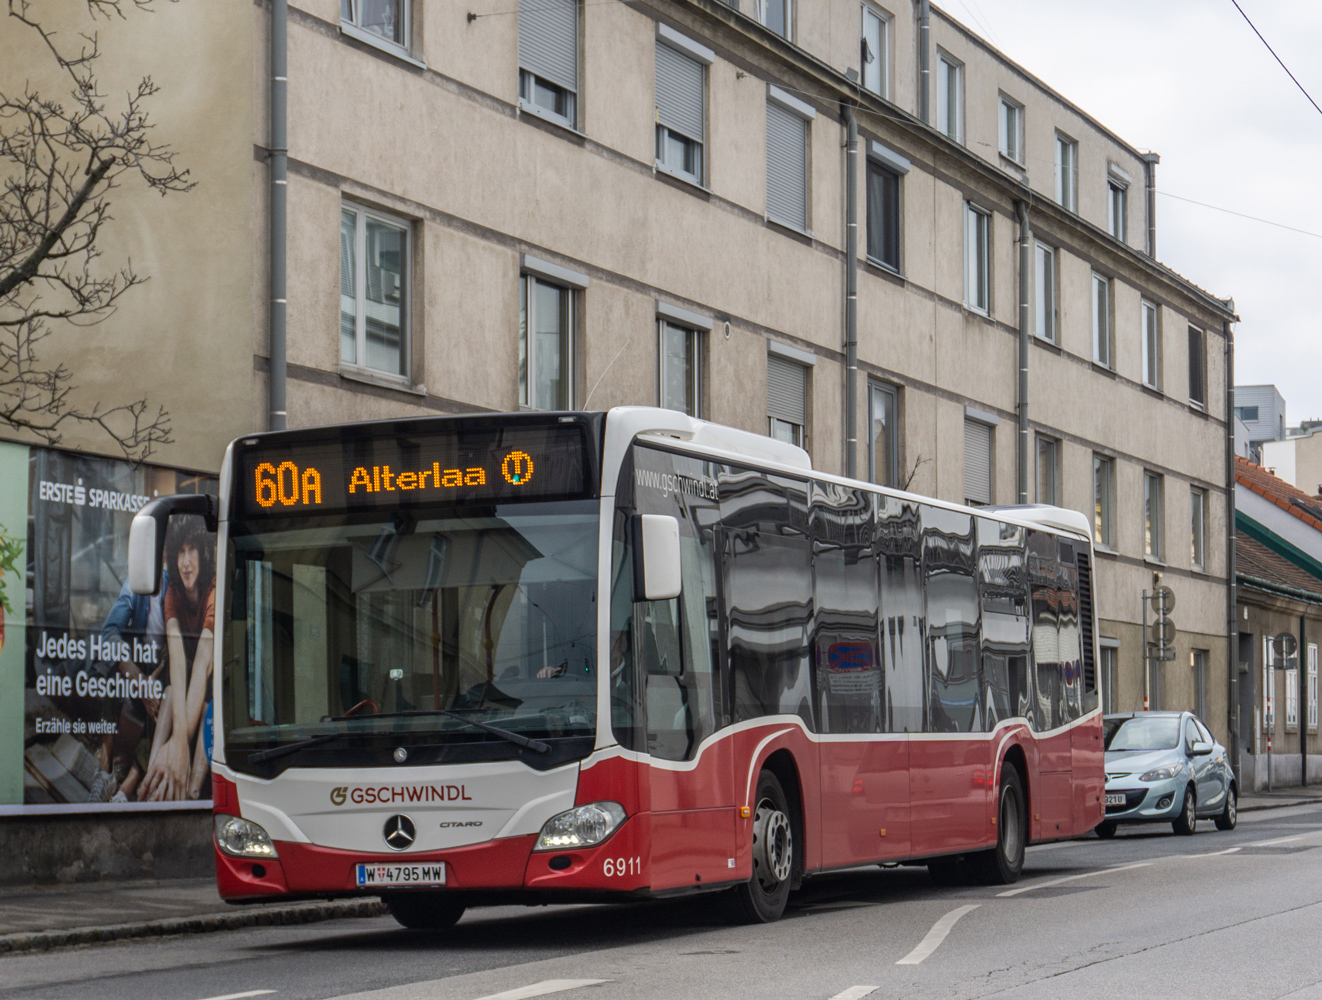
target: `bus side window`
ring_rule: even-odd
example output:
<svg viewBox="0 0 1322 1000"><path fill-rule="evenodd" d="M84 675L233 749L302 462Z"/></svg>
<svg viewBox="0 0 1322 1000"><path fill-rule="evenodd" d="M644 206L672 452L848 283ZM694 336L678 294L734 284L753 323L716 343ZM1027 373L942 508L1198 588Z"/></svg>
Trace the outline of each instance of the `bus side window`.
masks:
<svg viewBox="0 0 1322 1000"><path fill-rule="evenodd" d="M1005 719L1031 717L1032 701L1028 670L1029 636L1028 589L1024 549L1024 528L977 516L978 545L978 586L982 623L982 658L983 670L981 694L985 727L990 730Z"/></svg>
<svg viewBox="0 0 1322 1000"><path fill-rule="evenodd" d="M971 515L927 506L923 513L923 569L925 582L928 656L927 669L928 716L926 729L930 732L977 732L983 730L980 708L980 618L975 579L976 563L976 544Z"/></svg>
<svg viewBox="0 0 1322 1000"><path fill-rule="evenodd" d="M874 537L879 559L880 620L879 625L885 689L883 731L897 733L922 732L925 724L923 626L925 612L922 574L921 506L879 494L877 498L877 519Z"/></svg>

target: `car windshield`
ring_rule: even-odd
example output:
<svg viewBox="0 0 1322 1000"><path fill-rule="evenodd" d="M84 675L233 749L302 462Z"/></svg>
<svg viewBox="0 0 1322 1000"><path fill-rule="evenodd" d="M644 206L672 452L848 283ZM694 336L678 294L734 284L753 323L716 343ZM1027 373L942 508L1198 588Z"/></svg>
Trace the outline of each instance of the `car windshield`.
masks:
<svg viewBox="0 0 1322 1000"><path fill-rule="evenodd" d="M491 739L465 722L473 719L530 737L588 736L595 732L597 501L489 506L432 518L347 516L250 524L233 522L230 529L226 651L223 674L225 736L231 747L256 750L333 733L447 733L447 739Z"/></svg>
<svg viewBox="0 0 1322 1000"><path fill-rule="evenodd" d="M1136 717L1125 719L1105 719L1105 751L1167 750L1178 748L1180 735L1180 717Z"/></svg>

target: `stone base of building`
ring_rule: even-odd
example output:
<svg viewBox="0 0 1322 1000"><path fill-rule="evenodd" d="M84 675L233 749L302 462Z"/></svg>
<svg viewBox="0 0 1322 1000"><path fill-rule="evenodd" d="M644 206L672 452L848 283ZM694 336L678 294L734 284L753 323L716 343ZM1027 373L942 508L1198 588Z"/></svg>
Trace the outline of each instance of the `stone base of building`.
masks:
<svg viewBox="0 0 1322 1000"><path fill-rule="evenodd" d="M214 877L211 811L198 811L10 816L0 817L0 887L113 880Z"/></svg>
<svg viewBox="0 0 1322 1000"><path fill-rule="evenodd" d="M1271 757L1271 788L1278 789L1303 785L1303 762L1300 753L1276 754ZM1240 763L1241 781L1244 788L1259 791L1268 789L1268 759L1266 754L1241 753ZM1322 754L1309 754L1307 758L1307 785L1322 785Z"/></svg>

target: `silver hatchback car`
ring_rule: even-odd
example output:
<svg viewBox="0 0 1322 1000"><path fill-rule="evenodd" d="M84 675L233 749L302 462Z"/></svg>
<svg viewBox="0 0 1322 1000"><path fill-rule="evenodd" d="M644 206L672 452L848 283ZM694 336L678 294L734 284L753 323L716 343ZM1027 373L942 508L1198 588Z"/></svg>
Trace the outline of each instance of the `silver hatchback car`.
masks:
<svg viewBox="0 0 1322 1000"><path fill-rule="evenodd" d="M1213 818L1218 829L1233 830L1237 821L1237 789L1225 747L1218 743L1197 717L1187 712L1141 712L1104 716L1106 818L1096 829L1100 838L1114 837L1118 823L1170 822L1177 834L1192 835L1199 818Z"/></svg>

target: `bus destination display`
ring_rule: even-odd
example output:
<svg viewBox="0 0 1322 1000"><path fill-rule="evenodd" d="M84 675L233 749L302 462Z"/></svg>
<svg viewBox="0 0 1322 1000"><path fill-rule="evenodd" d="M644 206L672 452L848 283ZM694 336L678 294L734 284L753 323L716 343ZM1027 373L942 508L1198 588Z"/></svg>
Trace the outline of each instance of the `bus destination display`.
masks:
<svg viewBox="0 0 1322 1000"><path fill-rule="evenodd" d="M483 430L407 437L349 437L337 442L266 444L240 452L238 489L242 511L247 516L279 516L407 507L422 504L457 504L569 498L583 495L586 485L584 434L578 425Z"/></svg>

